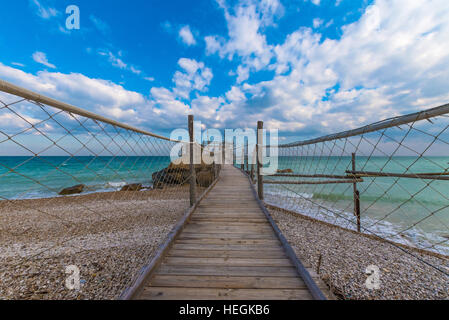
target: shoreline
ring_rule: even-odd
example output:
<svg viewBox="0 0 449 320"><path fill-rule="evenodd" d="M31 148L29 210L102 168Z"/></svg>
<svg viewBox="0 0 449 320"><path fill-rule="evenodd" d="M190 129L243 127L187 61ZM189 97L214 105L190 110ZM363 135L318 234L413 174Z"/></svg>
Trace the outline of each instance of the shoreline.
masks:
<svg viewBox="0 0 449 320"><path fill-rule="evenodd" d="M449 277L441 272L409 255L390 243L370 237L296 213L275 209L271 206L269 210L280 229L300 259L314 270L327 285L335 295L342 299L355 300L449 300ZM438 257L432 254L417 251L415 255L429 263L439 267L449 274L449 258L444 256ZM378 266L380 273L380 290L369 290L365 283L367 279L366 268L373 265Z"/></svg>
<svg viewBox="0 0 449 320"><path fill-rule="evenodd" d="M372 230L362 228L363 234L383 239L397 245L424 251L425 252L432 252L444 256L449 256L449 243L447 240L449 235L443 234L438 230L426 230L413 228L399 235L398 234L402 227L400 225L390 221L382 221L382 223L376 223L374 219L366 215L361 218L362 226L369 225L376 225ZM342 210L340 214L335 214L331 209L326 209L324 205L320 206L314 204L312 207L307 208L308 201L303 203L306 208L291 206L291 198L288 196L279 196L275 199L272 194L265 197L265 204L276 208L302 215L306 217L332 225L338 226L346 230L356 231L356 221L353 213Z"/></svg>
<svg viewBox="0 0 449 320"><path fill-rule="evenodd" d="M312 217L290 210L284 208L278 207L269 203L264 203L265 206L270 210L280 211L294 216L299 216L303 219L308 220L333 228L337 228L343 231L347 232L374 240L390 244L394 246L400 247L417 253L432 256L438 258L445 259L449 259L449 255L442 254L437 252L427 250L418 248L402 243L400 243L382 238L374 234L362 233L364 232L358 233L357 231L350 229L337 225L332 224L328 222L312 218Z"/></svg>

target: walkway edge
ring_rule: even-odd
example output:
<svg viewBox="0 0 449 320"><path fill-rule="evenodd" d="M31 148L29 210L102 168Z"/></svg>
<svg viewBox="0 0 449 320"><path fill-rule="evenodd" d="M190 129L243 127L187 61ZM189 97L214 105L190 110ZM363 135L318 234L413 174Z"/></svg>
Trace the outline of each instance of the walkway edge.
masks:
<svg viewBox="0 0 449 320"><path fill-rule="evenodd" d="M258 198L257 192L253 184L252 184L250 176L245 172L243 170L239 169L241 171L246 175L250 184L251 189L256 200L260 208L263 212L274 230L276 235L280 241L287 255L295 267L298 273L302 278L308 289L315 300L327 300L326 298L309 273L302 263L298 258L294 250L290 245L280 230L262 201Z"/></svg>
<svg viewBox="0 0 449 320"><path fill-rule="evenodd" d="M132 300L142 291L147 281L162 262L167 253L171 248L174 242L183 230L185 226L189 221L191 216L201 202L214 187L220 179L219 176L203 193L199 198L195 204L186 211L181 219L173 228L159 247L155 255L148 264L141 269L139 274L131 286L126 289L119 297L118 300Z"/></svg>

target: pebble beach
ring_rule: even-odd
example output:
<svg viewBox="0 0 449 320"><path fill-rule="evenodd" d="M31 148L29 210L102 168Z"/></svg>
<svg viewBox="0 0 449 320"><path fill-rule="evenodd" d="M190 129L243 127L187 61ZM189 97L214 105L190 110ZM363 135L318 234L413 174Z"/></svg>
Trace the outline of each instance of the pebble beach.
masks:
<svg viewBox="0 0 449 320"><path fill-rule="evenodd" d="M187 189L178 187L171 192L157 190L134 192L114 192L44 199L8 201L0 201L0 240L2 244L0 251L0 299L117 299L124 290L130 285L142 266L149 262L164 239L189 206ZM66 288L66 266L75 265L80 269L81 290L70 290Z"/></svg>
<svg viewBox="0 0 449 320"><path fill-rule="evenodd" d="M318 273L320 277L327 285L338 299L359 300L449 300L449 258L407 248L403 250L387 242L375 239L292 212L270 207L270 212L284 235L300 259ZM379 268L380 289L368 289L366 285L368 275L364 272L372 264ZM430 265L438 267L442 272L436 269ZM419 259L428 262L423 264Z"/></svg>

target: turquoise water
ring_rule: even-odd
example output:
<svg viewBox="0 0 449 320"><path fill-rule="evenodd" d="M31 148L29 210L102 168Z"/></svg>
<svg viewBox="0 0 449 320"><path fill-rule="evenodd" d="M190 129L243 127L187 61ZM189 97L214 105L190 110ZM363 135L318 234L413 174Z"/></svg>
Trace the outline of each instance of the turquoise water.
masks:
<svg viewBox="0 0 449 320"><path fill-rule="evenodd" d="M449 181L426 180L405 178L379 177L373 178L369 177L357 185L360 194L362 226L375 233L384 236L388 236L397 241L418 244L423 248L430 248L434 246L445 249L448 244L449 230ZM297 185L275 185L265 184L266 197L269 202L313 216L329 222L336 223L354 229L355 218L353 214L353 184ZM395 157L390 160L386 157L356 157L356 170L365 171L397 173L441 173L449 169L449 157L433 157L421 158L405 157ZM351 157L279 157L279 169L292 169L295 173L345 175L346 170L351 170ZM315 181L330 180L325 179L265 177L266 179Z"/></svg>
<svg viewBox="0 0 449 320"><path fill-rule="evenodd" d="M115 191L125 184L137 182L151 187L152 181L151 174L168 166L170 162L170 157L162 156L154 156L152 157L44 157L39 158L21 157L0 157L0 199L22 199L39 198L56 196L61 189L78 184L85 184L89 192Z"/></svg>

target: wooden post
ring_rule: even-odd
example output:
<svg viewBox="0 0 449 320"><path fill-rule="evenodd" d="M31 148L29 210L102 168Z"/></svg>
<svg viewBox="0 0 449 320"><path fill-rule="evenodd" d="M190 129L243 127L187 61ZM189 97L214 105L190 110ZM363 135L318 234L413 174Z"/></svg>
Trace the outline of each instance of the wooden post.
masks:
<svg viewBox="0 0 449 320"><path fill-rule="evenodd" d="M262 168L263 165L260 160L261 160L262 155L263 137L262 133L263 127L263 123L262 121L258 121L257 128L257 138L256 151L257 171L257 175L258 195L260 200L264 200L263 193L263 187Z"/></svg>
<svg viewBox="0 0 449 320"><path fill-rule="evenodd" d="M358 190L357 189L357 183L353 183L353 187L354 207L354 215L356 216L357 220L357 231L360 232L361 230L360 211L360 194ZM352 152L352 170L356 172L356 154Z"/></svg>
<svg viewBox="0 0 449 320"><path fill-rule="evenodd" d="M244 145L242 145L242 154L240 160L242 161L241 164L241 170L244 170Z"/></svg>
<svg viewBox="0 0 449 320"><path fill-rule="evenodd" d="M254 164L251 164L251 172L250 173L252 182L254 183Z"/></svg>
<svg viewBox="0 0 449 320"><path fill-rule="evenodd" d="M236 139L234 138L233 137L232 146L233 155L232 160L232 165L235 166L236 164Z"/></svg>
<svg viewBox="0 0 449 320"><path fill-rule="evenodd" d="M247 138L245 142L244 157L245 170L248 174L249 173L248 152L248 145L249 143Z"/></svg>
<svg viewBox="0 0 449 320"><path fill-rule="evenodd" d="M222 165L225 165L225 155L226 151L225 144L225 133L223 136L222 152Z"/></svg>
<svg viewBox="0 0 449 320"><path fill-rule="evenodd" d="M357 190L355 194L356 198L356 206L355 208L357 220L357 231L360 232L361 232L361 228L360 205L360 194L358 190Z"/></svg>
<svg viewBox="0 0 449 320"><path fill-rule="evenodd" d="M196 201L196 174L194 160L194 116L189 114L188 118L188 122L190 141L190 204L192 207L195 203Z"/></svg>
<svg viewBox="0 0 449 320"><path fill-rule="evenodd" d="M254 183L255 177L254 172L255 174L254 170L255 172L254 168L254 164L256 149L253 149L252 151L252 155L251 172L251 179L252 183Z"/></svg>

